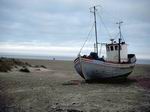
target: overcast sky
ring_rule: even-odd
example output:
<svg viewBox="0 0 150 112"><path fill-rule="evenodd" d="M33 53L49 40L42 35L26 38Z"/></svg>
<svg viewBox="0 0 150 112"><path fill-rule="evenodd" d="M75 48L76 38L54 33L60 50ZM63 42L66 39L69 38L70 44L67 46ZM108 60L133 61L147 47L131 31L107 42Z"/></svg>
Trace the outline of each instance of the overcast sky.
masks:
<svg viewBox="0 0 150 112"><path fill-rule="evenodd" d="M98 38L99 42L109 42L110 36L114 37L118 32L116 21L124 21L122 28L122 33L125 40L128 45L129 53L135 53L138 58L146 58L150 59L150 22L150 15L149 11L150 1L148 0L0 0L0 53L20 54L39 55L47 55L51 56L55 55L62 56L76 56L78 53L88 34L93 23L93 16L90 12L89 8L94 5L102 5L98 9L97 22L98 20ZM94 42L94 33L91 34L92 37L87 43L84 50L86 51L93 50L91 42ZM103 22L100 22L99 14L103 18ZM108 30L105 30L103 23L104 23ZM109 30L109 35L107 34Z"/></svg>

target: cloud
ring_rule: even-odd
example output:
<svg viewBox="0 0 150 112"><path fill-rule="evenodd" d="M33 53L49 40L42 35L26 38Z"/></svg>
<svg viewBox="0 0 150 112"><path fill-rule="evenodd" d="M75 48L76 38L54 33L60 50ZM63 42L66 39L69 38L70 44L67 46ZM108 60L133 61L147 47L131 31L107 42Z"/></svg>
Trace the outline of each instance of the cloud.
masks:
<svg viewBox="0 0 150 112"><path fill-rule="evenodd" d="M93 16L89 11L89 7L90 7L96 4L101 5L101 7L98 7L99 14L103 17L104 22L114 37L118 32L117 26L115 23L120 20L123 20L122 31L124 38L129 44L129 52L134 52L141 57L143 56L149 57L150 53L149 50L150 32L149 34L150 24L150 20L149 9L150 1L146 0L125 0L107 0L103 1L95 0L90 1L84 0L31 0L0 0L0 37L1 47L0 51L6 52L25 53L38 53L37 49L41 50L43 54L54 55L52 54L64 55L68 55L69 51L71 55L75 55L82 45L83 41L84 42L93 22ZM103 25L100 21L99 17L97 14L98 38L99 42L108 42L109 38L110 38L105 30ZM85 47L89 48L90 46L93 50L93 44L89 42ZM94 42L94 38L93 37L90 42ZM85 50L85 54L90 51ZM71 52L72 45L74 49ZM94 33L91 35L94 37ZM35 42L37 44L34 46Z"/></svg>
<svg viewBox="0 0 150 112"><path fill-rule="evenodd" d="M44 38L45 41L50 41L58 39L61 41L63 39L69 39L73 34L73 38L74 38L76 33L76 37L81 38L81 36L85 35L89 25L88 20L82 11L81 9L81 12L77 11L75 11L75 7L77 3L72 2L70 3L64 4L69 1L64 1L63 5L62 3L58 1L57 2L53 1L46 1L48 0L42 1L22 1L14 0L10 2L6 1L1 5L8 6L6 7L2 7L1 9L1 13L0 13L2 17L0 20L1 25L0 26L1 31L0 40L3 41L7 41L8 39L13 40L24 41L28 41L29 39L38 40L43 40L40 38ZM62 6L61 7L57 7L57 3L58 3ZM69 5L71 4L75 6L71 8ZM53 10L54 6L56 11ZM63 11L62 9L67 9ZM74 9L74 12L71 11ZM80 27L81 29L78 28Z"/></svg>

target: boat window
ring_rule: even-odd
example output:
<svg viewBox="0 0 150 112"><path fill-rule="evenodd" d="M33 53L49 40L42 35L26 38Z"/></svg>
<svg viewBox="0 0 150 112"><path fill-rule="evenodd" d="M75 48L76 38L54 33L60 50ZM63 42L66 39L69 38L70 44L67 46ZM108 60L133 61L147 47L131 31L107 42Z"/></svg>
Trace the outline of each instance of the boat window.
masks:
<svg viewBox="0 0 150 112"><path fill-rule="evenodd" d="M109 51L109 47L107 47L107 51Z"/></svg>
<svg viewBox="0 0 150 112"><path fill-rule="evenodd" d="M118 50L118 46L115 46L115 50Z"/></svg>
<svg viewBox="0 0 150 112"><path fill-rule="evenodd" d="M111 51L113 51L113 46L109 47L111 48Z"/></svg>

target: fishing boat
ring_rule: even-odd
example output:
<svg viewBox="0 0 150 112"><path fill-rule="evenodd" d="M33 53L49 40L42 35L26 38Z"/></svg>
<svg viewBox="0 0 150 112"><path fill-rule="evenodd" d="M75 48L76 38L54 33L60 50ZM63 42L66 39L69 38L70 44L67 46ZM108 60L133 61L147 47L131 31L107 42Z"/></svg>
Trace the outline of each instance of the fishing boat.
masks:
<svg viewBox="0 0 150 112"><path fill-rule="evenodd" d="M99 80L103 79L122 78L127 78L129 74L131 74L135 66L136 61L136 57L135 54L128 54L127 46L126 42L122 39L121 27L122 21L117 23L119 27L119 37L116 42L116 40L112 39L109 43L105 43L104 45L106 49L106 58L102 57L99 57L98 50L99 52L98 45L99 43L97 38L97 34L96 17L96 13L97 9L95 5L94 7L92 7L94 15L95 37L95 41L94 48L95 50L88 55L85 55L81 56L80 52L77 57L74 61L74 65L75 69L80 76L86 80Z"/></svg>

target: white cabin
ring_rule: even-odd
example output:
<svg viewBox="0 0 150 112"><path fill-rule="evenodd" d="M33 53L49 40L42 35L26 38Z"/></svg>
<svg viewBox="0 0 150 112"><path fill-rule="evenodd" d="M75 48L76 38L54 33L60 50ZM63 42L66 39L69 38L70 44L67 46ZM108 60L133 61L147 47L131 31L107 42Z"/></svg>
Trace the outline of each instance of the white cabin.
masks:
<svg viewBox="0 0 150 112"><path fill-rule="evenodd" d="M119 44L114 41L115 42L113 42L110 44L106 44L106 53L107 57L106 60L108 61L115 62L119 62ZM121 42L120 45L120 62L127 62L128 61L128 57L127 44L125 42Z"/></svg>

